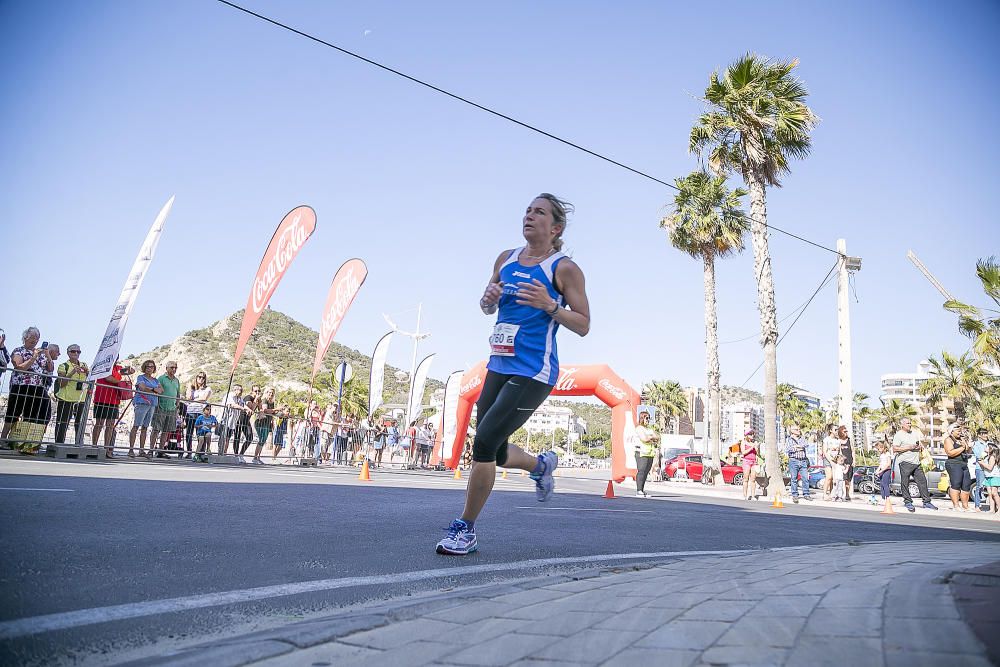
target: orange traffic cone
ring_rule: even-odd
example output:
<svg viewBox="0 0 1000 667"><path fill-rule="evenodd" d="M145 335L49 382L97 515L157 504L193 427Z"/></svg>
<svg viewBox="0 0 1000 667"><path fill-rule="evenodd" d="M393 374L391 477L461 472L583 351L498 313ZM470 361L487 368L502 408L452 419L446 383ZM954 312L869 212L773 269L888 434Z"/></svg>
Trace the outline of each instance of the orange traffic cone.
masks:
<svg viewBox="0 0 1000 667"><path fill-rule="evenodd" d="M508 475L508 471L504 470L501 475L501 479L507 479Z"/></svg>
<svg viewBox="0 0 1000 667"><path fill-rule="evenodd" d="M776 490L774 497L772 505L773 508L783 508L784 506L781 500L781 492Z"/></svg>
<svg viewBox="0 0 1000 667"><path fill-rule="evenodd" d="M461 475L461 469L458 467L456 467L454 475L454 479L459 480L462 478Z"/></svg>
<svg viewBox="0 0 1000 667"><path fill-rule="evenodd" d="M885 506L881 513L882 514L888 514L890 515L895 513L892 506L891 499L887 497L885 500Z"/></svg>
<svg viewBox="0 0 1000 667"><path fill-rule="evenodd" d="M613 487L613 482L609 480L605 491L604 498L608 499L612 499L616 498Z"/></svg>
<svg viewBox="0 0 1000 667"><path fill-rule="evenodd" d="M369 466L369 463L367 459L365 459L362 466L358 479L361 481L371 481Z"/></svg>

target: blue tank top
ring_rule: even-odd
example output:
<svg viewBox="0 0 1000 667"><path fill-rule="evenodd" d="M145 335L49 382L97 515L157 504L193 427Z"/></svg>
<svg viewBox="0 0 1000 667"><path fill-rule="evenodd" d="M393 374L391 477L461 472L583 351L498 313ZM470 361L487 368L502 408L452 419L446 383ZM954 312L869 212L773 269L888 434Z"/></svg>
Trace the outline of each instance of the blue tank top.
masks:
<svg viewBox="0 0 1000 667"><path fill-rule="evenodd" d="M553 318L540 309L516 303L518 285L537 279L545 286L550 296L562 307L565 300L554 288L554 277L557 264L566 256L560 252L555 253L536 266L525 267L516 260L523 248L511 250L499 273L503 288L499 304L497 322L490 340L491 346L491 356L487 368L499 373L527 377L551 385L555 384L559 375L556 335L559 325Z"/></svg>

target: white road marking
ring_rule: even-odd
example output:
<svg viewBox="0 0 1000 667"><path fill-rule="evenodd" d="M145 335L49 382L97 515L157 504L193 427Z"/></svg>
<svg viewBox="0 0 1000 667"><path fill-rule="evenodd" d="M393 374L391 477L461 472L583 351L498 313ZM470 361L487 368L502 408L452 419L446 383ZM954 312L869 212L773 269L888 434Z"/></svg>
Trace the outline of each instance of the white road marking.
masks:
<svg viewBox="0 0 1000 667"><path fill-rule="evenodd" d="M548 511L569 511L592 512L609 512L632 513L651 513L653 510L639 510L617 509L591 508L552 507L528 506L519 506L515 509L539 510Z"/></svg>
<svg viewBox="0 0 1000 667"><path fill-rule="evenodd" d="M0 491L27 491L50 492L75 492L75 489L55 488L37 488L15 487L0 487Z"/></svg>
<svg viewBox="0 0 1000 667"><path fill-rule="evenodd" d="M447 577L519 570L553 566L596 563L624 560L642 560L700 556L733 556L764 552L762 550L744 549L740 550L722 550L626 553L526 560L515 562L453 567L379 575L317 580L117 605L51 614L0 622L0 640L14 639L41 633L109 622L255 601L306 593L364 586L399 584ZM787 547L771 549L766 551L785 551L817 548L824 545L809 545L804 547Z"/></svg>

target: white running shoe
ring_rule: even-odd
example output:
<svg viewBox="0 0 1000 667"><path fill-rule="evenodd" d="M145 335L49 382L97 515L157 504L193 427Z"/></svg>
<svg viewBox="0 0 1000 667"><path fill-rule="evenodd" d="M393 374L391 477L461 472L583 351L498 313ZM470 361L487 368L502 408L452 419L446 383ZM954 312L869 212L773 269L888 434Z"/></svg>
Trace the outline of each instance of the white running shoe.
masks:
<svg viewBox="0 0 1000 667"><path fill-rule="evenodd" d="M449 527L447 536L438 542L436 546L436 552L439 554L450 555L466 555L476 551L478 547L476 536L474 529L470 529L467 523L460 519L455 519Z"/></svg>

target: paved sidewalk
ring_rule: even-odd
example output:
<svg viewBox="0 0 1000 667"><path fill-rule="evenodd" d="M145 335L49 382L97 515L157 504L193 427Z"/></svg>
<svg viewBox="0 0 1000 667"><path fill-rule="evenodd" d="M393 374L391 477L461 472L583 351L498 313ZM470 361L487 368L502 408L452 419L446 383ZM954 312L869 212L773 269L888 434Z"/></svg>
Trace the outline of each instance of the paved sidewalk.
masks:
<svg viewBox="0 0 1000 667"><path fill-rule="evenodd" d="M268 667L346 665L522 665L526 667L582 665L671 666L760 665L954 667L991 665L985 648L962 617L950 591L956 585L975 588L976 579L1000 569L970 570L1000 561L1000 545L974 542L912 542L784 548L723 556L679 558L669 562L537 578L493 586L464 589L415 600L349 609L338 615L196 647L133 665L260 665Z"/></svg>

